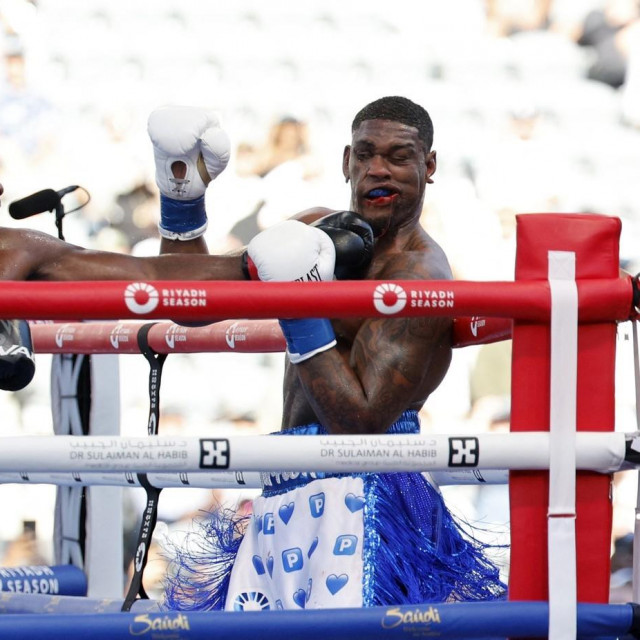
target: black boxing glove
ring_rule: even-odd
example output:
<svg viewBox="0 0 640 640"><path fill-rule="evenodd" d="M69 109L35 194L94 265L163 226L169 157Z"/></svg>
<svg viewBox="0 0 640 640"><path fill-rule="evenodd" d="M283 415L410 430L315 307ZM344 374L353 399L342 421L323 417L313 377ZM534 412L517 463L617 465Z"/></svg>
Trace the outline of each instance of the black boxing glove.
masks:
<svg viewBox="0 0 640 640"><path fill-rule="evenodd" d="M29 324L24 320L2 320L0 322L0 389L8 391L15 391L25 388L31 381L35 373L35 361Z"/></svg>
<svg viewBox="0 0 640 640"><path fill-rule="evenodd" d="M320 229L329 235L335 246L336 253L335 268L335 277L339 280L347 280L362 279L365 275L373 255L374 235L371 226L361 217L357 213L350 211L341 211L327 215L310 225Z"/></svg>

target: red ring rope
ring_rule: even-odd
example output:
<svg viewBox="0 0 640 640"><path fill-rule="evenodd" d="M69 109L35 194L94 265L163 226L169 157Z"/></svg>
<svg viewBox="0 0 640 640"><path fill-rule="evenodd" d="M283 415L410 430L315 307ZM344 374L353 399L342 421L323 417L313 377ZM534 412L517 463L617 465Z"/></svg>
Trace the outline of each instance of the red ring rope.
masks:
<svg viewBox="0 0 640 640"><path fill-rule="evenodd" d="M305 283L178 281L130 282L116 281L86 282L4 282L0 284L0 318L21 317L31 319L133 319L218 320L222 318L333 317L468 316L477 315L518 319L536 322L548 322L550 317L550 293L547 281L492 282L443 281L356 281ZM601 279L585 279L578 282L580 323L628 320L632 315L632 281L630 277Z"/></svg>
<svg viewBox="0 0 640 640"><path fill-rule="evenodd" d="M278 322L274 320L228 320L201 327L187 327L166 321L158 322L149 330L147 337L149 345L155 353L194 353L217 352L262 353L284 351L285 343ZM31 330L34 347L37 353L62 353L95 354L116 353L125 354L140 353L137 337L139 330L147 323L134 321L120 322L109 321L105 322L31 323ZM453 346L458 347L488 343L510 338L512 321L504 319L473 316L454 319Z"/></svg>
<svg viewBox="0 0 640 640"><path fill-rule="evenodd" d="M166 321L154 324L147 336L149 345L154 352L166 354L174 353L232 352L251 353L282 352L285 348L285 342L276 320L253 320L233 321L229 320L201 327L186 327ZM35 351L41 353L67 353L90 354L117 353L124 354L140 353L137 337L140 329L147 323L134 321L122 322L112 322L35 323L31 323L31 331Z"/></svg>

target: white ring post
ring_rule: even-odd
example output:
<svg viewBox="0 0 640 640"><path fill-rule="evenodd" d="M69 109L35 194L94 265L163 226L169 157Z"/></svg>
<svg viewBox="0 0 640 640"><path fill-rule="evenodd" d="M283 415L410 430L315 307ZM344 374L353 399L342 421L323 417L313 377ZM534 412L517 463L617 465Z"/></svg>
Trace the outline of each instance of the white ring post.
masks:
<svg viewBox="0 0 640 640"><path fill-rule="evenodd" d="M90 486L87 492L86 535L85 548L85 571L88 581L88 596L95 598L119 597L122 592L122 586L124 555L122 535L123 527L123 491L121 487L109 486ZM91 355L91 386L90 433L94 435L120 434L120 423L119 364L117 355Z"/></svg>
<svg viewBox="0 0 640 640"><path fill-rule="evenodd" d="M84 490L80 481L58 488L56 504L55 533L55 559L57 564L71 564L84 570L88 583L88 596L96 598L119 597L122 591L123 576L122 511L122 489L117 486L89 486ZM78 389L83 361L90 367L91 394L88 421L89 432L96 436L119 435L119 364L117 355L82 355L75 357L63 353L52 358L51 381L52 408L54 431L60 437L69 434L83 438L83 427L78 400ZM84 522L85 536L81 536L82 496L86 496L86 510Z"/></svg>
<svg viewBox="0 0 640 640"><path fill-rule="evenodd" d="M639 344L637 323L639 322L635 319L631 321L632 325L633 343L634 365L636 420L636 428L640 429L640 357L638 353ZM640 544L634 544L632 554L632 602L639 602L640 594ZM634 527L634 541L640 541L640 472L637 472L637 478L636 501Z"/></svg>
<svg viewBox="0 0 640 640"><path fill-rule="evenodd" d="M82 424L77 401L77 391L81 365L85 356L75 357L65 354L53 356L51 364L51 406L54 433L60 435L72 434L78 436L82 435ZM54 559L57 564L70 564L84 570L83 547L81 540L81 511L83 487L77 486L59 487L56 494L54 530Z"/></svg>
<svg viewBox="0 0 640 640"><path fill-rule="evenodd" d="M576 527L576 438L578 299L575 277L575 252L549 251L548 274L551 292L550 421L550 452L548 526L549 640L565 640L576 638L577 626Z"/></svg>

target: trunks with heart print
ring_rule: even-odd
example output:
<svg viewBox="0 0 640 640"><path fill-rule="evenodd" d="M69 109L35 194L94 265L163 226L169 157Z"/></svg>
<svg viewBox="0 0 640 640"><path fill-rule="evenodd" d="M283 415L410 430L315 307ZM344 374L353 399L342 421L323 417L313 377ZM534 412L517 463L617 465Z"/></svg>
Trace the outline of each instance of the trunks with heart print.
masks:
<svg viewBox="0 0 640 640"><path fill-rule="evenodd" d="M506 589L495 566L485 557L485 546L474 539L472 527L459 523L448 510L438 490L420 473L368 473L344 474L283 472L263 474L263 494L253 501L252 514L239 529L238 522L213 514L207 525L208 551L200 544L197 551L206 555L195 561L191 553L184 553L167 602L171 608L251 610L354 607L462 600L491 600L504 597ZM417 412L405 412L387 434L419 433ZM327 433L316 424L283 431L283 435L319 435Z"/></svg>

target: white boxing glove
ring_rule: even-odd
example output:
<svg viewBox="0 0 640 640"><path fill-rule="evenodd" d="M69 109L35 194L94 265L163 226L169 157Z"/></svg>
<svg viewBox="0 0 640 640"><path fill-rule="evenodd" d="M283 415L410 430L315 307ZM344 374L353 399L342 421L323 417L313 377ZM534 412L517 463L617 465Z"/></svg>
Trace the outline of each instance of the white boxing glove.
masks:
<svg viewBox="0 0 640 640"><path fill-rule="evenodd" d="M266 281L328 281L333 280L336 253L334 244L329 235L320 229L295 220L286 220L259 233L250 241L244 255L245 273L250 279Z"/></svg>
<svg viewBox="0 0 640 640"><path fill-rule="evenodd" d="M287 220L271 227L255 236L250 242L244 255L245 274L252 279L259 279L263 281L293 281L308 282L333 280L335 268L336 252L334 243L328 234L318 228L293 220ZM331 321L325 318L301 318L297 319L278 319L287 344L287 353L291 363L298 364L332 348L337 344Z"/></svg>
<svg viewBox="0 0 640 640"><path fill-rule="evenodd" d="M155 179L161 194L161 218L159 229L162 236L174 240L188 240L202 235L208 226L204 204L204 196L207 185L226 168L230 155L230 142L226 133L220 126L217 115L212 110L186 106L166 106L153 111L148 118L148 133L153 146L156 170Z"/></svg>

